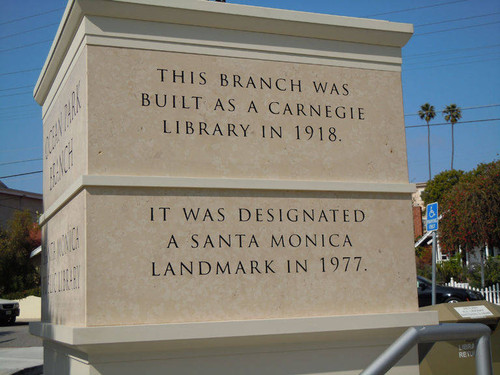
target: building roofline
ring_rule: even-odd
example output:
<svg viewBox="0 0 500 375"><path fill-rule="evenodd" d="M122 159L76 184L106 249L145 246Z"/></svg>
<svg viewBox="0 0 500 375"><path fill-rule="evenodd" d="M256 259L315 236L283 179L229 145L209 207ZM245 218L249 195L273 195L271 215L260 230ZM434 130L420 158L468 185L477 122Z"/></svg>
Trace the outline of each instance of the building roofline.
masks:
<svg viewBox="0 0 500 375"><path fill-rule="evenodd" d="M0 186L0 194L15 195L13 196L25 197L29 198L42 200L43 199L43 195L41 194L19 190L12 189L8 188L1 188Z"/></svg>

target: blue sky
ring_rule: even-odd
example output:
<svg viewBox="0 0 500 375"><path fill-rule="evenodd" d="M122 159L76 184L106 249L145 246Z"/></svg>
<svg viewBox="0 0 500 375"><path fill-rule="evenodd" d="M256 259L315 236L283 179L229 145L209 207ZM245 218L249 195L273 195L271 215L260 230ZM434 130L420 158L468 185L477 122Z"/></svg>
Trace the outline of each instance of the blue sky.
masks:
<svg viewBox="0 0 500 375"><path fill-rule="evenodd" d="M417 2L408 0L313 0L305 1L287 0L228 0L232 3L287 9L346 16L371 18L415 24L415 34L403 50L403 68L402 75L409 174L411 183L428 180L427 139L427 127L411 127L426 124L415 115L423 103L429 102L439 111L453 102L463 109L462 119L455 127L455 169L471 170L479 163L500 159L500 0L425 0ZM40 171L42 167L42 131L41 110L32 97L32 91L45 60L66 4L65 0L0 0L0 179L11 188L42 193L42 173L6 178L1 177ZM432 175L451 168L451 136L449 125L431 127ZM430 125L445 123L442 113L438 113Z"/></svg>

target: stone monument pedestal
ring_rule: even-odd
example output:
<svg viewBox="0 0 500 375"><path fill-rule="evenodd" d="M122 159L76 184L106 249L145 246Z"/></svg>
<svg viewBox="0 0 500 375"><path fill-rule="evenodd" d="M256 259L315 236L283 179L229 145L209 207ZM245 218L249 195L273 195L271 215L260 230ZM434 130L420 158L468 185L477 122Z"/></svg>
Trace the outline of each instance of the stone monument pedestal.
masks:
<svg viewBox="0 0 500 375"><path fill-rule="evenodd" d="M150 375L163 374L260 374L264 375L297 374L358 374L365 368L410 326L436 324L436 313L386 314L246 321L168 324L156 325L92 327L72 327L43 323L32 324L31 332L44 338L44 372L51 374L88 374L127 375L142 373ZM416 347L392 369L389 374L411 375L418 374L418 356Z"/></svg>
<svg viewBox="0 0 500 375"><path fill-rule="evenodd" d="M42 322L31 326L31 331L45 340L44 375L61 374L343 374L358 373L409 326L438 323L435 314L418 312L412 226L411 193L415 187L408 182L401 83L401 49L413 33L412 25L236 5L200 0L70 0L33 96L42 107L44 134L44 213L40 220L42 228ZM391 373L418 374L418 361L414 350Z"/></svg>

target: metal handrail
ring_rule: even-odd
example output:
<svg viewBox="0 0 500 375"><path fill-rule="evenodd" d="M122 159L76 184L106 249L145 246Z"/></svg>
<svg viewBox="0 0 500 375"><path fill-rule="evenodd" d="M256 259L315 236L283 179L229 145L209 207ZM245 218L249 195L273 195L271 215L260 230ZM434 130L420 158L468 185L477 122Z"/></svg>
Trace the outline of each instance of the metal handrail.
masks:
<svg viewBox="0 0 500 375"><path fill-rule="evenodd" d="M411 327L390 346L359 375L383 375L417 344L422 343L433 343L439 341L470 340L476 340L476 369L477 375L493 375L490 341L491 330L486 325L479 323L448 323L432 326L427 326Z"/></svg>

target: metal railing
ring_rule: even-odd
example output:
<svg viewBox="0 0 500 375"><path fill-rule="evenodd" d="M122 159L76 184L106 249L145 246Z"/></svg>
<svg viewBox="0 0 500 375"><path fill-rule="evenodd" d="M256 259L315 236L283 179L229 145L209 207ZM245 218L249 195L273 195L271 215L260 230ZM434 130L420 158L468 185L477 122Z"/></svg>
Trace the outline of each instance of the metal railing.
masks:
<svg viewBox="0 0 500 375"><path fill-rule="evenodd" d="M477 375L493 375L490 341L491 330L486 325L479 323L448 323L432 326L422 326L410 328L390 346L373 362L359 375L383 375L390 369L406 354L416 345L422 343L432 343L440 341L469 340L476 339L476 371Z"/></svg>

